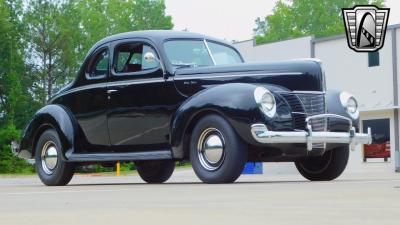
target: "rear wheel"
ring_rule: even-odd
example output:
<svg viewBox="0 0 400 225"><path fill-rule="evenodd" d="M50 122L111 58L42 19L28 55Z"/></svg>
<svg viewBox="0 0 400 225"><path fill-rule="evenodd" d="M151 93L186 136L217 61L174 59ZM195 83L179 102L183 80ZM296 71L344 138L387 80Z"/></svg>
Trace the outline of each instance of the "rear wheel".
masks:
<svg viewBox="0 0 400 225"><path fill-rule="evenodd" d="M162 183L168 180L171 176L175 168L175 162L171 160L153 160L151 161L139 161L135 162L136 168L140 176L145 182L150 183Z"/></svg>
<svg viewBox="0 0 400 225"><path fill-rule="evenodd" d="M42 133L42 134L38 140L36 147L35 154L35 162L36 170L40 179L45 185L52 186L59 186L68 184L72 177L74 173L74 164L66 162L61 158L63 153L61 144L60 139L57 132L53 129L49 129Z"/></svg>
<svg viewBox="0 0 400 225"><path fill-rule="evenodd" d="M295 162L296 167L302 176L309 180L314 181L326 181L333 180L340 176L345 169L346 168L349 156L349 151L348 147L340 147L332 150L326 151L322 156L314 157L309 157Z"/></svg>
<svg viewBox="0 0 400 225"><path fill-rule="evenodd" d="M247 160L247 147L228 122L223 118L217 115L208 115L201 119L196 125L193 130L190 143L190 159L194 170L197 176L205 183L230 183L235 181L240 175Z"/></svg>

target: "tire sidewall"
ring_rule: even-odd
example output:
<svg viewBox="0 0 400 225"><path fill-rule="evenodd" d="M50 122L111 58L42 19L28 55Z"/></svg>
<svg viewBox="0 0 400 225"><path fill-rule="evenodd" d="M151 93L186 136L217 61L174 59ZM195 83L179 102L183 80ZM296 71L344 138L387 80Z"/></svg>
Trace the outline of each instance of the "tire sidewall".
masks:
<svg viewBox="0 0 400 225"><path fill-rule="evenodd" d="M209 183L223 183L234 182L241 173L247 160L247 154L246 147L243 142L228 122L220 116L216 115L209 115L199 120L192 133L190 144L190 159L196 175L204 182ZM224 148L225 156L224 160L220 166L215 170L206 170L201 164L198 155L197 145L200 136L204 130L209 128L215 128L220 131L223 137L225 144Z"/></svg>
<svg viewBox="0 0 400 225"><path fill-rule="evenodd" d="M139 175L145 182L150 183L162 183L168 180L172 175L175 168L175 161L171 160L159 160L155 161L143 161L135 162L136 168L139 174Z"/></svg>
<svg viewBox="0 0 400 225"><path fill-rule="evenodd" d="M326 152L323 154L331 154L327 164L319 171L313 171L308 168L307 164L303 161L298 161L295 163L296 167L302 176L309 180L314 181L328 181L333 180L340 176L344 171L347 165L349 157L349 147L340 147L333 149ZM318 160L318 157L312 158L307 159L309 163L312 163L313 158L316 160Z"/></svg>
<svg viewBox="0 0 400 225"><path fill-rule="evenodd" d="M64 176L66 164L62 157L63 152L62 151L62 147L60 139L57 133L54 129L49 129L42 133L42 134L38 140L36 145L35 156L35 166L39 177L44 184L49 185L60 185ZM42 149L44 145L47 141L51 141L55 144L57 152L57 165L53 170L53 174L48 174L43 171L42 164L41 155Z"/></svg>

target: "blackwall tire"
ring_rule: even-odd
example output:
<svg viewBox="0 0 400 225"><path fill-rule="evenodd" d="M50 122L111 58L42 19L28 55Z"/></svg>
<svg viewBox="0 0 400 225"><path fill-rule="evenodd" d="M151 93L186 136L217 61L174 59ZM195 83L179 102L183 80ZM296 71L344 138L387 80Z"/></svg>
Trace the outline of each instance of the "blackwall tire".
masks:
<svg viewBox="0 0 400 225"><path fill-rule="evenodd" d="M247 160L247 146L237 134L229 123L222 116L214 115L208 115L199 120L193 130L190 142L190 158L194 171L200 180L206 183L232 183L239 177Z"/></svg>
<svg viewBox="0 0 400 225"><path fill-rule="evenodd" d="M62 186L68 184L72 178L74 173L75 166L71 163L65 162L62 158L63 151L59 136L57 132L53 129L48 129L42 133L37 142L35 150L35 164L36 170L40 179L45 185L50 186Z"/></svg>
<svg viewBox="0 0 400 225"><path fill-rule="evenodd" d="M295 162L296 167L302 176L311 181L327 181L334 180L342 174L346 167L348 162L349 154L349 147L340 147L325 152L324 155L316 157L309 157Z"/></svg>
<svg viewBox="0 0 400 225"><path fill-rule="evenodd" d="M175 161L169 160L154 160L150 161L139 161L135 162L135 165L140 177L146 182L149 183L162 183L168 180L171 176L172 175L175 168Z"/></svg>

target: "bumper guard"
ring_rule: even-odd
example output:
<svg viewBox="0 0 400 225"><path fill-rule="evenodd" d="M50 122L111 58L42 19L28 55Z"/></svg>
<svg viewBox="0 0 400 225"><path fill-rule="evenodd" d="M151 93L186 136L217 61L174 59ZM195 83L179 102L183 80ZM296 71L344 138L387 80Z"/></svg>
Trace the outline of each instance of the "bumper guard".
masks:
<svg viewBox="0 0 400 225"><path fill-rule="evenodd" d="M310 116L306 118L307 128L305 131L269 131L265 124L253 124L251 127L251 132L254 139L260 143L266 144L279 143L303 143L307 144L307 150L311 152L313 143L341 143L350 145L351 150L354 150L356 144L369 144L372 142L371 133L370 127L367 134L363 133L356 133L354 128L350 119L346 117L334 114L321 114L319 115ZM312 119L322 119L332 118L341 119L348 121L351 128L350 128L349 132L339 132L317 131L313 132L312 127L310 123Z"/></svg>

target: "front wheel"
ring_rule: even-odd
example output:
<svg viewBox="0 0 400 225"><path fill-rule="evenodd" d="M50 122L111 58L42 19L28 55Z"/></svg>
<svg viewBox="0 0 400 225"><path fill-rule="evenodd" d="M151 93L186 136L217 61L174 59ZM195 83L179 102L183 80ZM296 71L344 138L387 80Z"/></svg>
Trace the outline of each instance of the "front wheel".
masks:
<svg viewBox="0 0 400 225"><path fill-rule="evenodd" d="M151 161L139 161L135 162L135 165L140 177L146 182L149 183L162 183L168 180L171 176L175 168L175 162L171 160L153 160Z"/></svg>
<svg viewBox="0 0 400 225"><path fill-rule="evenodd" d="M72 177L74 173L74 164L66 162L62 159L62 154L63 154L61 142L57 132L53 129L49 129L44 131L40 137L37 142L35 153L35 162L36 170L40 179L45 185L50 186L59 186L68 184Z"/></svg>
<svg viewBox="0 0 400 225"><path fill-rule="evenodd" d="M340 147L325 152L322 156L314 157L308 157L304 159L299 160L295 162L296 167L302 176L309 180L314 181L326 181L333 180L340 176L345 169L346 168L349 156L349 147Z"/></svg>
<svg viewBox="0 0 400 225"><path fill-rule="evenodd" d="M247 160L247 147L236 133L230 124L223 118L217 115L208 115L201 119L196 125L193 130L190 143L190 159L194 170L197 176L205 183L230 183L235 181L240 175Z"/></svg>

